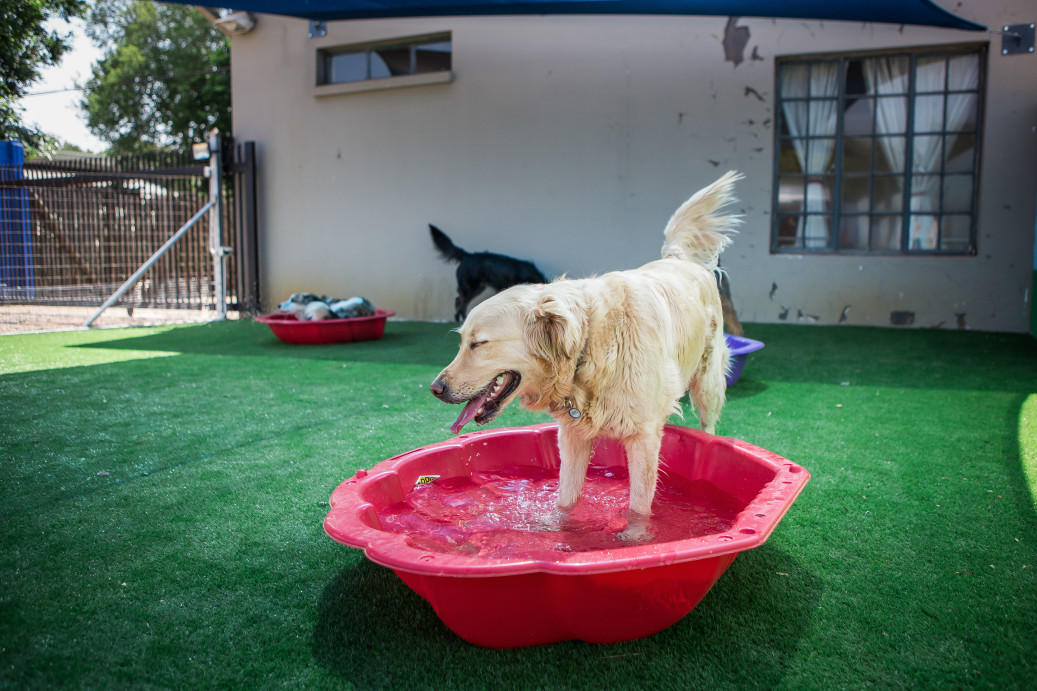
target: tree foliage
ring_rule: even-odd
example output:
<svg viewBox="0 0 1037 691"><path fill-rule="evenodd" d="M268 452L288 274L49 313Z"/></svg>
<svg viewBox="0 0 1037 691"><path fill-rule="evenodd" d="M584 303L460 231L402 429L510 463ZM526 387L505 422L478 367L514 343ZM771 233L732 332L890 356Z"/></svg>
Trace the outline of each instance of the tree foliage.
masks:
<svg viewBox="0 0 1037 691"><path fill-rule="evenodd" d="M230 107L230 41L190 6L145 1L99 0L89 13L87 32L93 41L106 52L94 66L81 105L87 115L87 126L95 135L108 142L116 153L137 153L158 150L188 150L193 142L204 141L214 127L225 133L231 132Z"/></svg>
<svg viewBox="0 0 1037 691"><path fill-rule="evenodd" d="M15 104L24 95L31 84L38 80L44 67L57 64L69 47L69 34L46 29L45 22L55 17L68 21L85 13L86 5L85 0L1 0L0 5L0 140L20 140L30 152L44 148L54 140L36 128L25 125Z"/></svg>

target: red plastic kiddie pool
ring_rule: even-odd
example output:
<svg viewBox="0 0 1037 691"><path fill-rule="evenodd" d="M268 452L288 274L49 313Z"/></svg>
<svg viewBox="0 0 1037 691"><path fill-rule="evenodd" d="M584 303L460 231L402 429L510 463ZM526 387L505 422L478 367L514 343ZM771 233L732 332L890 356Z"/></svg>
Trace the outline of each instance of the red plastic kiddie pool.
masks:
<svg viewBox="0 0 1037 691"><path fill-rule="evenodd" d="M619 544L610 549L532 557L520 553L497 558L433 551L419 546L414 536L383 530L378 513L404 499L424 477L456 478L526 464L558 471L557 425L546 424L470 433L393 457L343 482L332 495L324 527L331 539L363 550L370 560L391 569L412 589L429 601L444 624L470 643L493 648L512 648L576 639L594 643L609 643L645 637L673 625L696 606L740 552L764 543L810 478L806 469L772 453L735 439L714 436L686 427L666 426L661 454L664 469L659 482L678 476L689 482L707 481L738 503L732 522L721 532L656 544ZM605 442L597 444L592 462L602 466L625 466L625 454L620 444Z"/></svg>
<svg viewBox="0 0 1037 691"><path fill-rule="evenodd" d="M314 345L355 342L382 339L387 318L393 316L396 312L377 309L375 315L342 319L300 320L290 313L275 313L258 316L256 321L267 325L278 339L286 343L306 345Z"/></svg>

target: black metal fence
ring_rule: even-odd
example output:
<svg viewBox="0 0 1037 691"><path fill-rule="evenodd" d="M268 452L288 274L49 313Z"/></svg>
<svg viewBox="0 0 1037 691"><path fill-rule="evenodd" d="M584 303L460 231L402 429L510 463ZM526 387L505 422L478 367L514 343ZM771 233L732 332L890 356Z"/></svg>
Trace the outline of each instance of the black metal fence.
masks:
<svg viewBox="0 0 1037 691"><path fill-rule="evenodd" d="M178 230L209 201L210 187L204 163L166 154L116 157L86 156L63 160L19 160L20 148L0 142L0 305L29 305L99 307ZM252 142L237 144L224 136L221 145L224 174L221 187L223 236L218 244L231 248L226 276L227 310L247 312L256 311L259 301L255 203L255 148ZM210 243L210 223L208 215L199 221L114 304L125 308L215 309L214 271Z"/></svg>

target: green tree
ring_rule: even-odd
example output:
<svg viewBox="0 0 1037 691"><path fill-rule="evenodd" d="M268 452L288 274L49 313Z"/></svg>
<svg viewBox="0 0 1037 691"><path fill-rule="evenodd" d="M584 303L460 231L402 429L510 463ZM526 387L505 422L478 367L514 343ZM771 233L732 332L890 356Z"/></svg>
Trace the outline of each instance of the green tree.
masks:
<svg viewBox="0 0 1037 691"><path fill-rule="evenodd" d="M85 96L80 105L87 114L87 127L98 137L108 142L115 153L139 153L157 150L189 150L191 143L205 140L214 127L225 133L231 132L230 105L230 59L229 40L198 12L189 6L146 1L98 0L89 14L87 32L93 41L105 51L85 86Z"/></svg>
<svg viewBox="0 0 1037 691"><path fill-rule="evenodd" d="M1 0L0 5L0 140L19 140L31 154L56 146L54 138L33 127L24 124L16 104L32 83L38 80L44 67L57 64L70 46L68 33L47 30L43 24L56 16L66 21L85 14L86 4L84 0Z"/></svg>

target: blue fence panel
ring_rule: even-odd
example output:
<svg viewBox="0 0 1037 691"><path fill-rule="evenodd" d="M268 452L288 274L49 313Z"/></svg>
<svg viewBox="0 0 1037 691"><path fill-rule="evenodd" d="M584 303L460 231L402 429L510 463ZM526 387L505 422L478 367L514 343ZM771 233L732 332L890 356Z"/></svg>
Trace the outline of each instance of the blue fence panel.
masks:
<svg viewBox="0 0 1037 691"><path fill-rule="evenodd" d="M0 191L0 295L6 298L30 298L35 296L32 241L29 215L29 198L27 189L3 187ZM23 179L24 150L20 142L0 141L0 181L5 182Z"/></svg>

